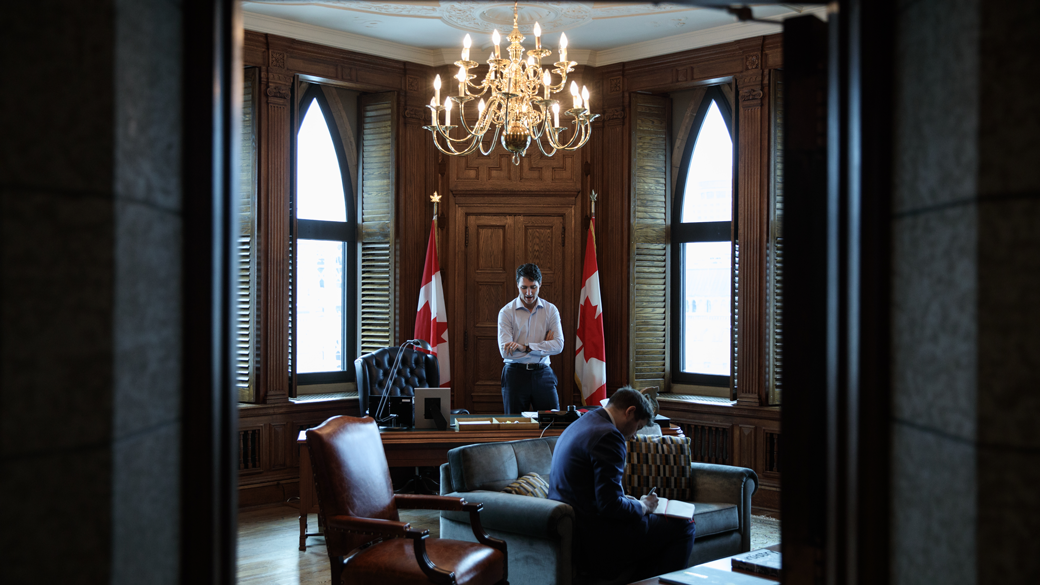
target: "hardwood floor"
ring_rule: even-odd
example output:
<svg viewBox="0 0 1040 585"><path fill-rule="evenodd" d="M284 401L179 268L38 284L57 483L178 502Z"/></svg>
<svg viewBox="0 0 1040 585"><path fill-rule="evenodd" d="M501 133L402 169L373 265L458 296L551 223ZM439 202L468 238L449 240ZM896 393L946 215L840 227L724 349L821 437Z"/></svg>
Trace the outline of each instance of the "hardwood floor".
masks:
<svg viewBox="0 0 1040 585"><path fill-rule="evenodd" d="M308 537L306 551L298 551L299 525L297 508L285 505L240 512L238 518L238 538L237 583L242 584L289 585L328 585L331 581L327 555L323 537ZM429 529L432 537L439 535L439 512L413 511L400 511L401 519L412 523L413 527ZM309 529L313 531L318 522L315 514L308 517Z"/></svg>
<svg viewBox="0 0 1040 585"><path fill-rule="evenodd" d="M299 525L297 508L287 505L239 512L238 537L237 582L241 584L289 585L329 585L331 581L327 555L323 537L308 537L306 551L298 551ZM752 516L752 550L779 543L780 520L756 516ZM439 513L435 511L408 511L400 511L402 520L412 523L413 527L429 529L432 537L439 536ZM310 530L314 530L318 522L315 514L308 518Z"/></svg>

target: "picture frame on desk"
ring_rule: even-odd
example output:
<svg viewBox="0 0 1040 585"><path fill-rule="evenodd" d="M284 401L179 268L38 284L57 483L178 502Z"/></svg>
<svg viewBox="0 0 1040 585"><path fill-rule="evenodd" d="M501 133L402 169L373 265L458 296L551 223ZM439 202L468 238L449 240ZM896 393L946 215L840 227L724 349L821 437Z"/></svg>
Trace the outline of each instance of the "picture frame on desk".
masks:
<svg viewBox="0 0 1040 585"><path fill-rule="evenodd" d="M443 431L448 430L448 422L451 416L450 412L451 388L415 388L415 429L435 429Z"/></svg>

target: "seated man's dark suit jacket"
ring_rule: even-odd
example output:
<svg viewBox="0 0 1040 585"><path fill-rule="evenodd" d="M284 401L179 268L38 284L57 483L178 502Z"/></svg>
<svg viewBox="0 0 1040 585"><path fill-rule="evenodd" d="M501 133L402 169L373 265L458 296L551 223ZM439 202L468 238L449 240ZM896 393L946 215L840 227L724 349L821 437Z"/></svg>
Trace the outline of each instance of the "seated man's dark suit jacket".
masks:
<svg viewBox="0 0 1040 585"><path fill-rule="evenodd" d="M625 497L621 483L627 454L626 439L611 420L605 409L597 409L584 415L569 425L556 443L552 462L549 498L569 504L574 508L576 517L576 552L580 558L575 559L581 565L590 560L588 555L594 555L597 566L602 557L616 551L618 555L624 556L626 538L641 530L635 526L643 521L643 505L638 501Z"/></svg>

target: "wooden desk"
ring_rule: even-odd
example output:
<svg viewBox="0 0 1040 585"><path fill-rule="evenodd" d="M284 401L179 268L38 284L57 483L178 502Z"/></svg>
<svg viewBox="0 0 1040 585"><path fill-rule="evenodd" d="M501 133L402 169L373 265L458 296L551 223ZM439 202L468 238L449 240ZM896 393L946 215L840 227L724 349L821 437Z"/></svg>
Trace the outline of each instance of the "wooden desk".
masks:
<svg viewBox="0 0 1040 585"><path fill-rule="evenodd" d="M705 563L697 566L700 567L710 567L718 570L730 572L737 572L743 575L757 578L763 585L777 584L779 579L770 578L743 571L733 571L731 563L732 556ZM661 581L656 577L637 582L631 585L660 585ZM781 546L779 543L764 548L779 552Z"/></svg>
<svg viewBox="0 0 1040 585"><path fill-rule="evenodd" d="M447 454L449 450L460 446L479 443L502 442L536 438L540 436L559 436L563 430L550 428L542 435L542 431L537 429L512 431L503 430L473 431L401 430L381 430L381 437L387 461L389 467L438 467L447 461ZM299 465L300 475L299 485L300 501L300 539L299 550L306 551L306 537L311 536L321 536L321 532L307 533L307 514L317 512L317 501L313 483L313 474L306 444L306 431L300 431L297 442L300 447ZM683 436L682 429L673 425L662 430L664 435Z"/></svg>

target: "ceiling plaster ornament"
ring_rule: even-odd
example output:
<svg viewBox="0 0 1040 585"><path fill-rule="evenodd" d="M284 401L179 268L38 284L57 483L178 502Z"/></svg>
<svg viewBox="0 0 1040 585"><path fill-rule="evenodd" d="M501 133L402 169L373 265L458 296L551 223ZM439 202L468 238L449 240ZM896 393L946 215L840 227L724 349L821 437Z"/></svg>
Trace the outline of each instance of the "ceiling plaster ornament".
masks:
<svg viewBox="0 0 1040 585"><path fill-rule="evenodd" d="M512 27L513 21L513 2L451 2L441 1L441 19L445 24L465 31L490 34L493 30ZM534 23L539 23L544 33L562 32L591 22L592 18L591 8L580 2L541 2L533 1L522 4L523 12L518 14L517 27L521 34L529 35L533 33Z"/></svg>
<svg viewBox="0 0 1040 585"><path fill-rule="evenodd" d="M274 4L317 5L371 14L439 19L449 26L469 32L490 34L495 28L509 28L512 23L512 3L505 1L456 0L383 2L359 0L255 0L248 3L259 4ZM558 2L531 0L520 5L524 12L518 20L518 30L525 35L532 35L534 22L539 22L543 32L549 34L569 30L589 23L595 19L605 19L696 11L702 8L687 5L666 3L624 3L584 1Z"/></svg>

